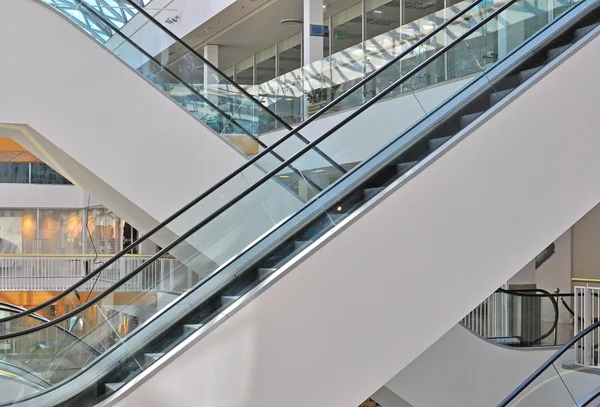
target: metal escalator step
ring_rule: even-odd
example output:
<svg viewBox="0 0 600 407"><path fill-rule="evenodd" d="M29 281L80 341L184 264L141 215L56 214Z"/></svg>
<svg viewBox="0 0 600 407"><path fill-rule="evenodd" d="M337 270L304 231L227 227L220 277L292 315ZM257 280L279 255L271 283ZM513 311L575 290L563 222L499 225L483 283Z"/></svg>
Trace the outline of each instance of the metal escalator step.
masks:
<svg viewBox="0 0 600 407"><path fill-rule="evenodd" d="M258 270L258 274L259 278L263 278L269 275L278 269L274 268L259 268Z"/></svg>
<svg viewBox="0 0 600 407"><path fill-rule="evenodd" d="M445 136L447 137L443 137L432 139L428 141L428 145L430 152L432 152L436 150L440 147L452 137L453 136Z"/></svg>
<svg viewBox="0 0 600 407"><path fill-rule="evenodd" d="M490 102L492 106L499 102L501 100L509 94L515 89L513 88L509 89L503 91L495 92L490 95Z"/></svg>
<svg viewBox="0 0 600 407"><path fill-rule="evenodd" d="M105 384L105 388L107 392L115 392L125 384L124 382L119 382L115 383L107 383Z"/></svg>
<svg viewBox="0 0 600 407"><path fill-rule="evenodd" d="M363 196L365 200L369 199L374 196L376 195L384 189L383 187L377 187L373 188L367 188L363 189Z"/></svg>
<svg viewBox="0 0 600 407"><path fill-rule="evenodd" d="M184 328L184 333L189 334L196 331L202 327L204 325L202 324L187 324L183 326Z"/></svg>
<svg viewBox="0 0 600 407"><path fill-rule="evenodd" d="M404 174L414 167L416 165L420 162L418 161L410 161L412 162L407 162L401 163L397 165L397 172L398 176L400 176Z"/></svg>
<svg viewBox="0 0 600 407"><path fill-rule="evenodd" d="M535 74L541 69L541 66L533 68L531 68L520 72L519 75L519 79L521 83L525 82Z"/></svg>
<svg viewBox="0 0 600 407"><path fill-rule="evenodd" d="M475 120L485 112L478 112L476 113L469 114L467 115L461 116L460 121L461 128L463 128L467 126Z"/></svg>
<svg viewBox="0 0 600 407"><path fill-rule="evenodd" d="M600 23L596 23L588 26L577 29L574 33L575 39L578 40L585 36L586 35L600 25Z"/></svg>
<svg viewBox="0 0 600 407"><path fill-rule="evenodd" d="M161 357L164 356L164 353L148 353L144 355L146 360L146 362L153 362L157 360Z"/></svg>
<svg viewBox="0 0 600 407"><path fill-rule="evenodd" d="M572 44L568 44L566 45L565 45L550 49L547 53L548 59L548 60L552 60L557 57L569 48L570 48Z"/></svg>

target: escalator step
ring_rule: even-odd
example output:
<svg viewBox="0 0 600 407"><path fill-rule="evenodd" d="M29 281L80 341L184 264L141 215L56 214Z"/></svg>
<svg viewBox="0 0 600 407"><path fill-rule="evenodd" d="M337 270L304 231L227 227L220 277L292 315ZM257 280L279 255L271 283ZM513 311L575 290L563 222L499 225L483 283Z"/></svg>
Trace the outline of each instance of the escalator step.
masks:
<svg viewBox="0 0 600 407"><path fill-rule="evenodd" d="M461 128L463 128L469 125L470 124L480 116L484 113L482 112L479 112L470 114L462 116L461 115L460 122Z"/></svg>
<svg viewBox="0 0 600 407"><path fill-rule="evenodd" d="M521 83L525 82L535 74L541 69L541 66L533 68L531 68L520 72L519 75L519 79Z"/></svg>
<svg viewBox="0 0 600 407"><path fill-rule="evenodd" d="M597 27L598 27L599 23L595 24L577 29L574 33L576 41L577 40L579 40Z"/></svg>
<svg viewBox="0 0 600 407"><path fill-rule="evenodd" d="M492 106L499 102L501 100L509 94L515 89L513 88L509 89L503 91L495 92L490 95L490 102Z"/></svg>
<svg viewBox="0 0 600 407"><path fill-rule="evenodd" d="M258 274L259 278L263 278L269 275L278 269L274 268L259 268L258 270Z"/></svg>
<svg viewBox="0 0 600 407"><path fill-rule="evenodd" d="M202 327L204 325L202 324L187 324L183 326L184 330L184 333L189 334L196 331Z"/></svg>
<svg viewBox="0 0 600 407"><path fill-rule="evenodd" d="M453 136L445 136L447 137L442 137L429 140L428 143L429 148L430 152L432 152L436 150L440 147L452 137Z"/></svg>
<svg viewBox="0 0 600 407"><path fill-rule="evenodd" d="M548 60L552 60L559 56L560 55L569 48L570 48L572 44L568 44L562 46L550 49L547 53L548 59Z"/></svg>
<svg viewBox="0 0 600 407"><path fill-rule="evenodd" d="M383 187L377 187L373 188L367 188L363 189L363 196L366 201L376 195L384 189Z"/></svg>
<svg viewBox="0 0 600 407"><path fill-rule="evenodd" d="M407 162L401 163L397 165L397 172L398 176L400 176L404 174L414 167L416 165L420 162L418 161L414 161L410 162Z"/></svg>
<svg viewBox="0 0 600 407"><path fill-rule="evenodd" d="M157 360L161 357L164 356L164 353L148 353L144 355L146 360L145 359L146 363L151 363Z"/></svg>
<svg viewBox="0 0 600 407"><path fill-rule="evenodd" d="M116 383L107 383L105 384L105 388L107 392L115 392L125 384L124 382L120 382Z"/></svg>

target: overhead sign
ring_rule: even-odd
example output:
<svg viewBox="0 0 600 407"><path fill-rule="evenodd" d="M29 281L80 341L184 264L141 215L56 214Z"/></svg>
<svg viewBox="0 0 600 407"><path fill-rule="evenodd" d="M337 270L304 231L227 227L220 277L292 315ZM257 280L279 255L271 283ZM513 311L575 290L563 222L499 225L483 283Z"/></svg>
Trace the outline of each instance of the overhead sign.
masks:
<svg viewBox="0 0 600 407"><path fill-rule="evenodd" d="M327 26L321 25L315 25L311 24L310 27L310 36L328 37L329 34L329 30Z"/></svg>

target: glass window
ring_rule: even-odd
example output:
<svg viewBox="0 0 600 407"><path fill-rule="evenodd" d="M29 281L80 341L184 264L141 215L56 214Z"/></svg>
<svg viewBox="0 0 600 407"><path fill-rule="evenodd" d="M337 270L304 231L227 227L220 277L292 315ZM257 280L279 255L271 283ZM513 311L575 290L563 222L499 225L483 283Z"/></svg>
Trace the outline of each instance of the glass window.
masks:
<svg viewBox="0 0 600 407"><path fill-rule="evenodd" d="M82 225L82 211L78 209L40 209L40 254L82 254L82 249L83 228Z"/></svg>
<svg viewBox="0 0 600 407"><path fill-rule="evenodd" d="M276 77L276 63L275 59L276 53L276 46L274 45L256 54L256 72L257 84L261 84L267 81Z"/></svg>
<svg viewBox="0 0 600 407"><path fill-rule="evenodd" d="M72 183L64 177L59 173L47 165L43 163L31 163L31 183L36 184L48 184L69 185Z"/></svg>
<svg viewBox="0 0 600 407"><path fill-rule="evenodd" d="M302 33L298 33L281 41L278 45L279 58L278 75L282 75L292 71L301 67L302 59L302 50L301 46L302 38Z"/></svg>
<svg viewBox="0 0 600 407"><path fill-rule="evenodd" d="M403 24L407 24L412 22L416 20L429 15L435 12L444 8L444 0L403 0L404 9L403 12Z"/></svg>
<svg viewBox="0 0 600 407"><path fill-rule="evenodd" d="M236 82L241 85L254 85L254 57L250 57L236 64L235 68L236 74Z"/></svg>
<svg viewBox="0 0 600 407"><path fill-rule="evenodd" d="M9 250L12 252L28 254L36 254L37 250L36 227L37 223L36 219L37 215L37 209L0 209L0 237L5 247L15 245L17 250ZM6 245L7 241L11 245Z"/></svg>
<svg viewBox="0 0 600 407"><path fill-rule="evenodd" d="M234 76L234 67L232 66L224 70L224 73L229 79L233 80Z"/></svg>
<svg viewBox="0 0 600 407"><path fill-rule="evenodd" d="M366 0L366 38L370 39L397 28L401 25L400 20L400 0Z"/></svg>
<svg viewBox="0 0 600 407"><path fill-rule="evenodd" d="M95 208L91 208L88 213L86 236L86 251L90 254L96 253L101 254L113 254L117 252L117 226L116 215L111 211L106 208L100 207Z"/></svg>
<svg viewBox="0 0 600 407"><path fill-rule="evenodd" d="M338 52L352 46L362 42L362 3L359 3L337 14L332 16L332 28L329 33L332 37L332 53Z"/></svg>
<svg viewBox="0 0 600 407"><path fill-rule="evenodd" d="M15 163L5 162L0 164L0 183L29 183L29 163Z"/></svg>

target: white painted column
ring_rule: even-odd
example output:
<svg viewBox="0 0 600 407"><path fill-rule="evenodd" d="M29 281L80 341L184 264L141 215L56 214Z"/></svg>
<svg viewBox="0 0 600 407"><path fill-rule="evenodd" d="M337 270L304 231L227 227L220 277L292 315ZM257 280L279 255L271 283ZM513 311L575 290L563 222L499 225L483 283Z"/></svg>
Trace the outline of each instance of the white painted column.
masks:
<svg viewBox="0 0 600 407"><path fill-rule="evenodd" d="M205 93L208 93L210 89L210 85L213 85L219 83L219 79L216 71L205 64L204 71L204 77L203 81ZM214 66L218 68L218 45L205 45L203 51L203 55L206 60Z"/></svg>
<svg viewBox="0 0 600 407"><path fill-rule="evenodd" d="M323 25L323 0L303 0L303 64L306 65L323 58L323 45L324 37L310 36L310 25Z"/></svg>

